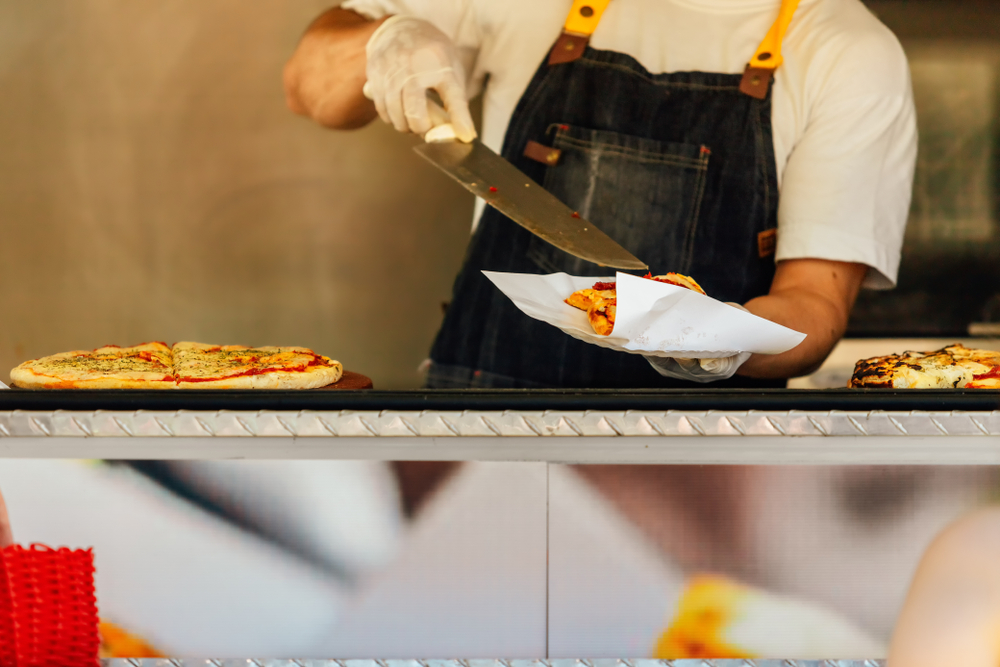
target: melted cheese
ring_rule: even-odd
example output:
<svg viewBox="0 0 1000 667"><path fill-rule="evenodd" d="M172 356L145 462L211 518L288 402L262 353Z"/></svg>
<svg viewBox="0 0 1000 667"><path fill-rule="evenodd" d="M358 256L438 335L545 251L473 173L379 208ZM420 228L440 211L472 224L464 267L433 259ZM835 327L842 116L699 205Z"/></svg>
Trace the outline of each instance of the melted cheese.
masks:
<svg viewBox="0 0 1000 667"><path fill-rule="evenodd" d="M963 367L947 356L928 356L911 365L904 365L895 371L892 378L892 387L897 388L924 389L929 388L962 388L972 379L972 372L967 368Z"/></svg>
<svg viewBox="0 0 1000 667"><path fill-rule="evenodd" d="M979 388L1000 387L1000 377L979 377L992 375L1000 365L1000 352L970 349L960 345L953 345L934 352L926 353L908 351L898 355L892 355L859 361L849 386L859 388L876 388L881 387L907 389L961 388Z"/></svg>
<svg viewBox="0 0 1000 667"><path fill-rule="evenodd" d="M291 347L271 347L251 348L243 346L214 346L187 342L174 345L174 364L180 381L188 381L202 379L231 377L249 373L258 374L288 370L304 370L308 367L317 365L330 366L333 362L325 357L320 356L305 348Z"/></svg>

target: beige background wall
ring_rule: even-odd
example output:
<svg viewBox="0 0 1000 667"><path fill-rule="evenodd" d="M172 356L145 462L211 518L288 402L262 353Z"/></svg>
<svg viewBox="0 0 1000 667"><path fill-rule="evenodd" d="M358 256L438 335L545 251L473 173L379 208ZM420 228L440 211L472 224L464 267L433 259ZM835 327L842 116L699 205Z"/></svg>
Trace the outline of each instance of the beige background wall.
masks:
<svg viewBox="0 0 1000 667"><path fill-rule="evenodd" d="M304 27L333 0L0 0L0 380L21 360L65 350L151 340L306 345L342 360L348 368L369 374L380 388L416 387L422 381L416 369L428 351L468 237L473 199L409 151L414 141L379 123L356 133L330 133L292 115L284 106L280 71ZM992 140L998 128L996 95L1000 34L996 8L985 0L926 1L874 0L868 3L900 37L910 54L920 122L921 148L908 246L939 245L944 239L978 246L995 238L997 205Z"/></svg>
<svg viewBox="0 0 1000 667"><path fill-rule="evenodd" d="M427 354L468 237L473 200L410 151L413 141L378 123L353 134L321 130L285 110L280 71L307 22L330 4L329 0L0 0L0 380L21 360L66 350L159 339L254 344L302 344L342 360L347 367L372 376L380 388L418 386L417 366Z"/></svg>

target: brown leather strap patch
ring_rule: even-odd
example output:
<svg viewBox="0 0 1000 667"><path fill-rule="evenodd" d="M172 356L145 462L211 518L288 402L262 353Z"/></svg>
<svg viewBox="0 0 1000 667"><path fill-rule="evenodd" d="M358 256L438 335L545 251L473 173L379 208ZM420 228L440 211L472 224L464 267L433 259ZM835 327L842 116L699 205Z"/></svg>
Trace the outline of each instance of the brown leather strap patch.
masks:
<svg viewBox="0 0 1000 667"><path fill-rule="evenodd" d="M589 37L571 34L564 31L557 40L550 52L548 63L550 65L562 64L574 61L582 56L589 41Z"/></svg>
<svg viewBox="0 0 1000 667"><path fill-rule="evenodd" d="M776 227L759 233L757 238L759 257L764 258L773 255L776 251L777 231Z"/></svg>
<svg viewBox="0 0 1000 667"><path fill-rule="evenodd" d="M748 63L740 83L739 88L740 92L760 100L766 99L773 76L773 70L769 69L751 67Z"/></svg>
<svg viewBox="0 0 1000 667"><path fill-rule="evenodd" d="M524 156L541 163L551 166L555 166L558 162L561 155L561 151L555 148L549 147L534 141L528 141L524 152Z"/></svg>

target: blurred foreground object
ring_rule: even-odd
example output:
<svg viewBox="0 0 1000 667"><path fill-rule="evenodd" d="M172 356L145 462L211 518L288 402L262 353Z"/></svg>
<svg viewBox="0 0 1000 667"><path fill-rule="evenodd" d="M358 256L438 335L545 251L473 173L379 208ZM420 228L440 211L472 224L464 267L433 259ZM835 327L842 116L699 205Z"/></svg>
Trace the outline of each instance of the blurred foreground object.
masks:
<svg viewBox="0 0 1000 667"><path fill-rule="evenodd" d="M148 658L167 657L142 639L133 635L116 625L102 620L99 625L100 643L100 658Z"/></svg>
<svg viewBox="0 0 1000 667"><path fill-rule="evenodd" d="M936 667L940 665L960 665L964 667L995 667L1000 664L1000 509L990 509L968 515L952 524L937 537L925 553L915 576L892 638L888 661L888 667Z"/></svg>
<svg viewBox="0 0 1000 667"><path fill-rule="evenodd" d="M13 544L13 537L9 517L4 498L0 494L0 549L4 549Z"/></svg>
<svg viewBox="0 0 1000 667"><path fill-rule="evenodd" d="M859 629L830 611L798 600L769 593L716 576L699 576L692 579L680 600L676 613L667 631L660 635L653 658L671 660L702 658L711 659L743 659L788 657L797 659L852 658L883 655L883 648Z"/></svg>
<svg viewBox="0 0 1000 667"><path fill-rule="evenodd" d="M0 667L32 667L46 665L59 665L63 667L97 666L99 644L97 606L94 585L94 563L92 550L53 549L37 544L27 548L17 545L8 546L0 552Z"/></svg>

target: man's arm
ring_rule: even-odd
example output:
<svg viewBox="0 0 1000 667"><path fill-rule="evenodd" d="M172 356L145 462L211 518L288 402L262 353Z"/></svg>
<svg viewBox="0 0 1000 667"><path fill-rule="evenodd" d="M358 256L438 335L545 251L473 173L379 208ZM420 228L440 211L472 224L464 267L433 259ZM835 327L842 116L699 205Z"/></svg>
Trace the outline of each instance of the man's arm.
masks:
<svg viewBox="0 0 1000 667"><path fill-rule="evenodd" d="M284 85L287 104L294 113L311 118L322 125L334 129L353 129L365 126L377 116L375 104L364 96L362 91L366 80L366 47L368 40L384 20L371 21L352 11L334 8L319 16L307 29L293 55L284 68Z"/></svg>
<svg viewBox="0 0 1000 667"><path fill-rule="evenodd" d="M778 355L754 355L739 369L738 374L750 377L779 379L800 376L813 372L820 366L846 331L849 316L867 271L866 265L815 259L798 259L779 261L769 294L750 301L744 305L751 313L806 334L807 338L796 348Z"/></svg>

